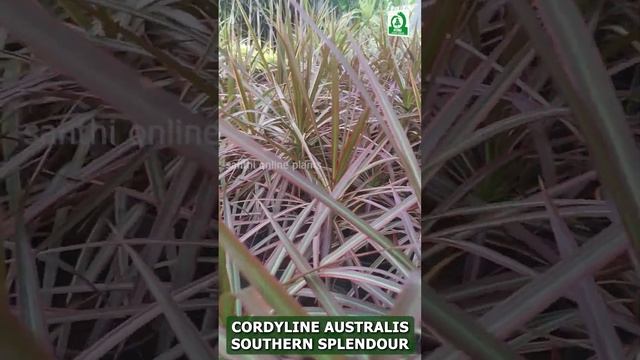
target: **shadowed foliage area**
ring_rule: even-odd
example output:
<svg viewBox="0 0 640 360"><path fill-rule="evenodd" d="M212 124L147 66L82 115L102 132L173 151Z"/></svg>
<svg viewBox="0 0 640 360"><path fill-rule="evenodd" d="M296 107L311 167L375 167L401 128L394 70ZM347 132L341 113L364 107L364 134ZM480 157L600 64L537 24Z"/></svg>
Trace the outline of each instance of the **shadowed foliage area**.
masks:
<svg viewBox="0 0 640 360"><path fill-rule="evenodd" d="M638 124L639 24L637 1L524 1L435 1L424 2L422 160L423 355L427 359L636 359L639 354L639 251L640 159L637 144Z"/></svg>
<svg viewBox="0 0 640 360"><path fill-rule="evenodd" d="M0 5L0 88L2 161L0 165L0 195L3 260L2 331L0 355L3 359L41 359L37 345L23 346L29 338L8 342L6 336L20 336L7 316L10 311L34 334L51 359L213 359L217 340L217 225L214 216L217 206L217 107L216 5L212 2L98 1L55 1L3 1Z"/></svg>

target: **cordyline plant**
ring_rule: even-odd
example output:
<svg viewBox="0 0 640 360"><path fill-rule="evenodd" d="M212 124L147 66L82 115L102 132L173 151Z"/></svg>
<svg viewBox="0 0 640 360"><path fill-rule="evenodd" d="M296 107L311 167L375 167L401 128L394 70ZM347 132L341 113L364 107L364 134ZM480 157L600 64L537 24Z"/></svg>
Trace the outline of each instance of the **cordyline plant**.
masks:
<svg viewBox="0 0 640 360"><path fill-rule="evenodd" d="M2 132L1 205L6 212L0 227L5 256L2 266L5 293L0 304L2 337L0 355L4 359L30 359L173 358L211 359L217 356L213 348L217 341L217 275L215 269L217 251L215 213L217 199L216 126L213 139L207 135L215 122L215 87L217 56L211 49L214 30L210 26L217 7L205 2L188 8L160 5L132 6L132 2L72 1L48 2L46 8L34 1L2 1L0 15ZM187 143L176 140L189 129L200 135ZM144 131L159 133L161 141L142 141ZM12 316L17 315L33 335L25 335Z"/></svg>
<svg viewBox="0 0 640 360"><path fill-rule="evenodd" d="M422 188L423 208L423 351L425 359L635 359L640 353L638 345L640 330L638 294L639 274L640 155L634 135L638 133L638 37L638 3L625 1L480 1L432 1L424 7L423 72Z"/></svg>
<svg viewBox="0 0 640 360"><path fill-rule="evenodd" d="M222 138L220 146L221 180L221 246L226 267L221 270L221 320L230 315L296 315L305 314L338 315L412 315L419 319L420 207L419 201L420 175L416 154L419 143L420 69L419 32L406 39L389 37L386 33L383 7L342 12L327 1L248 2L225 0L220 20L220 127Z"/></svg>

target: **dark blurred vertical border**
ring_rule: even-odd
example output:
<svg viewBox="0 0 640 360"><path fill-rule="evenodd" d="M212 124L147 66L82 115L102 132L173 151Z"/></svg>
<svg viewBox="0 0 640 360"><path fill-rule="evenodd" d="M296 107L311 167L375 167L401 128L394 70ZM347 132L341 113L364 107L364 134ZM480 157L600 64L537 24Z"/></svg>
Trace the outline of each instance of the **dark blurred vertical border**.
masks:
<svg viewBox="0 0 640 360"><path fill-rule="evenodd" d="M425 179L425 166L428 159L426 147L434 146L437 144L425 144L425 139L432 138L428 135L430 120L435 110L429 107L430 97L434 96L435 86L431 86L435 77L446 65L446 57L441 55L447 52L443 50L452 45L450 34L455 30L467 5L468 0L422 0L421 12L422 42L422 66L421 70L422 78L421 92L422 97L421 122L422 133L421 138L420 157L422 172L422 189L421 193L422 211L422 239L428 235L424 232L429 228L425 224L425 219L434 205L429 199L427 195ZM435 344L425 341L424 335L420 345L423 353L432 350ZM423 260L421 269L423 275L430 270L428 263ZM423 311L422 335L427 333L425 326ZM426 252L425 244L422 240L422 252ZM424 290L427 284L423 284ZM422 299L424 303L424 291Z"/></svg>

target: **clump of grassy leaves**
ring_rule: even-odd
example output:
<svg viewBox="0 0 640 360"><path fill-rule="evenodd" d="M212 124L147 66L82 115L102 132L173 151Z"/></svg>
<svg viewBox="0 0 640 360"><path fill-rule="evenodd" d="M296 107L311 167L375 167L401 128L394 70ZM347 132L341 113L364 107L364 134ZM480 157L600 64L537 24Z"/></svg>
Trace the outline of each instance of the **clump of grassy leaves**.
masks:
<svg viewBox="0 0 640 360"><path fill-rule="evenodd" d="M423 251L423 349L427 359L462 359L465 355L475 359L621 359L637 357L640 332L638 293L638 228L639 154L636 141L638 113L634 98L638 75L637 3L621 1L535 1L482 1L431 1L426 8L425 30L427 35L423 48L425 85L422 143Z"/></svg>
<svg viewBox="0 0 640 360"><path fill-rule="evenodd" d="M229 302L221 307L221 317L229 315L286 314L296 308L285 303L292 300L306 314L340 314L377 315L391 312L419 316L418 297L410 297L404 309L395 308L396 301L404 293L416 293L420 258L419 213L419 174L416 154L419 143L420 69L419 33L407 39L386 36L382 6L344 12L325 1L246 3L234 0L227 4L227 15L221 17L220 32L221 75L220 112L222 140L220 149L222 206L220 212L230 242L224 243L226 266L222 278ZM269 293L257 278L274 279L286 290L288 299L280 299L276 293ZM259 263L252 265L234 249L240 243ZM266 301L255 302L256 288ZM243 281L246 276L252 285L249 289Z"/></svg>
<svg viewBox="0 0 640 360"><path fill-rule="evenodd" d="M215 88L217 61L213 23L216 6L208 2L186 4L125 1L67 1L4 3L0 23L0 88L2 161L0 165L0 230L4 257L0 308L2 336L0 357L4 359L152 359L211 359L216 357L217 331L217 253L215 211L217 202L215 142L170 146L149 146L131 133L132 124L161 127L166 134L188 124L203 127L215 124ZM22 337L13 317L18 316L33 335Z"/></svg>

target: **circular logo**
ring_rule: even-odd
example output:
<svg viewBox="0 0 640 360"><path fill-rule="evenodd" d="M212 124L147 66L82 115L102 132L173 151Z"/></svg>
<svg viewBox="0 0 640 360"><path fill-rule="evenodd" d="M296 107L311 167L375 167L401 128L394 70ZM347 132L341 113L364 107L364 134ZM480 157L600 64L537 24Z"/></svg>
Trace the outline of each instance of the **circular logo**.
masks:
<svg viewBox="0 0 640 360"><path fill-rule="evenodd" d="M393 28L397 29L401 29L405 27L406 23L406 18L404 14L401 12L391 18L391 24Z"/></svg>

